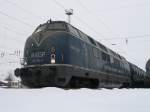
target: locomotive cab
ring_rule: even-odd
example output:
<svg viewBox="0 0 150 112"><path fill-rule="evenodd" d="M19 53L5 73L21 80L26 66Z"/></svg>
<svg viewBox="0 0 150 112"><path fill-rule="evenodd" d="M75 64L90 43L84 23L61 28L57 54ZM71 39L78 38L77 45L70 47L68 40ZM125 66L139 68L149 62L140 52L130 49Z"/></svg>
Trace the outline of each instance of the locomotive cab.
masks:
<svg viewBox="0 0 150 112"><path fill-rule="evenodd" d="M67 32L67 28L65 23L63 22L54 22L48 21L48 22L42 25L39 25L37 28L29 38L27 39L24 50L24 64L27 65L36 65L51 64L66 63L64 62L65 60L64 56L66 53L67 48L68 50L67 41L67 36L68 36L66 32Z"/></svg>
<svg viewBox="0 0 150 112"><path fill-rule="evenodd" d="M86 47L84 43L84 46L82 45L83 41L71 33L72 30L73 32L73 27L69 24L65 22L59 21L49 21L46 23L38 26L31 36L28 38L25 44L24 51L23 67L19 69L16 69L15 74L16 76L20 76L22 80L22 83L30 87L35 87L54 86L63 86L68 84L72 77L72 75L79 75L89 74L87 73L82 73L84 70L81 72L81 68L79 69L80 68L75 69L76 67L83 67L87 66L88 62L84 62L88 59L85 59L85 51ZM91 83L88 83L88 87L89 85ZM98 83L96 83L97 87ZM82 77L81 80L83 80Z"/></svg>

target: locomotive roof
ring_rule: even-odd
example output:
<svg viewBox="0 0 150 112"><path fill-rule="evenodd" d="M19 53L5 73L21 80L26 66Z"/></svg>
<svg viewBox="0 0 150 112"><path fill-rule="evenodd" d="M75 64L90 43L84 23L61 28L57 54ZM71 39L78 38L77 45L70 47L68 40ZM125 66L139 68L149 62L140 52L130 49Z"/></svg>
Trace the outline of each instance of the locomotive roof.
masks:
<svg viewBox="0 0 150 112"><path fill-rule="evenodd" d="M123 60L127 60L125 58L117 53L106 47L102 44L92 38L86 34L84 33L80 30L68 23L64 21L55 21L49 20L45 23L43 24L41 24L37 27L35 31L40 27L46 25L46 24L55 23L59 23L66 24L69 28L69 26L73 27L70 29L75 30L80 34L76 35L76 37L78 37L87 42L88 43L89 43L98 48L99 48L104 51L104 52L109 54L117 58Z"/></svg>
<svg viewBox="0 0 150 112"><path fill-rule="evenodd" d="M47 24L52 23L60 23L69 24L67 22L63 21L56 21L49 20L46 22L47 23L41 24L38 26Z"/></svg>

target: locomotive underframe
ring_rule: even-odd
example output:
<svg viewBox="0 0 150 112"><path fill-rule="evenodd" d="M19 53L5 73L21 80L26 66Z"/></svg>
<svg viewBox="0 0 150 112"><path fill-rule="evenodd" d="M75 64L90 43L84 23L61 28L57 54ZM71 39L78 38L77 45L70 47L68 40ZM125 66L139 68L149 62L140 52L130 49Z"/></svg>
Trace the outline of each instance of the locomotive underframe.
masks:
<svg viewBox="0 0 150 112"><path fill-rule="evenodd" d="M36 88L42 87L46 87L48 86L53 87L72 88L78 88L82 87L93 88L114 88L127 87L129 86L131 81L130 80L128 77L129 76L122 76L114 74L110 74L103 72L92 70L81 67L71 65L63 64L47 64L43 65L36 65L24 67L19 69L15 74L21 77L22 81L22 84L26 85L29 87L33 88L38 87Z"/></svg>

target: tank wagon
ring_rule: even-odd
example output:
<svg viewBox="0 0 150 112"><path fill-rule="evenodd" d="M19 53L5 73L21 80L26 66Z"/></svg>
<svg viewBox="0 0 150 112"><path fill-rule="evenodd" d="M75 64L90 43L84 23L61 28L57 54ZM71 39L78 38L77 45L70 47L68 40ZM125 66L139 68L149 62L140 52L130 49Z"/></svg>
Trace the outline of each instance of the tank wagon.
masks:
<svg viewBox="0 0 150 112"><path fill-rule="evenodd" d="M145 66L146 70L146 72L149 76L150 74L150 59L149 59L146 64L146 68Z"/></svg>
<svg viewBox="0 0 150 112"><path fill-rule="evenodd" d="M73 26L63 21L51 21L51 20L46 23L39 25L30 37L26 41L24 50L23 67L15 69L15 75L20 76L22 80L22 84L31 87L45 87L49 86L51 87L74 88L79 88L83 87L92 88L109 88L132 87L139 87L144 86L144 82L146 75L144 71L133 64L128 62L124 57L111 50L92 38Z"/></svg>

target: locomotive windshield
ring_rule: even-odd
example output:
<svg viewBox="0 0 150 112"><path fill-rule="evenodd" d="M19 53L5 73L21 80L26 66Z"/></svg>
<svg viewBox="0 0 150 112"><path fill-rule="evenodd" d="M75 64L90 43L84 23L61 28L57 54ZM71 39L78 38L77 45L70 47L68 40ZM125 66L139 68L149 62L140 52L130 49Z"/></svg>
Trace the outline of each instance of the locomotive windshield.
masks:
<svg viewBox="0 0 150 112"><path fill-rule="evenodd" d="M46 27L46 25L41 25L36 29L35 33L37 33L44 30Z"/></svg>
<svg viewBox="0 0 150 112"><path fill-rule="evenodd" d="M66 28L65 24L63 23L49 23L48 26L48 30L65 30Z"/></svg>
<svg viewBox="0 0 150 112"><path fill-rule="evenodd" d="M40 25L36 30L34 33L36 33L46 30L50 31L48 30L66 30L66 25L63 23L45 23L47 24Z"/></svg>

